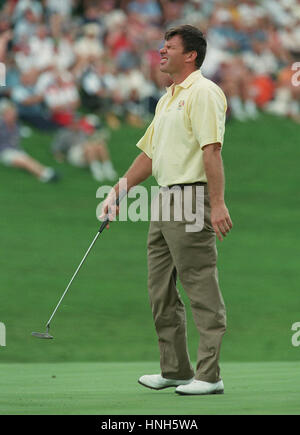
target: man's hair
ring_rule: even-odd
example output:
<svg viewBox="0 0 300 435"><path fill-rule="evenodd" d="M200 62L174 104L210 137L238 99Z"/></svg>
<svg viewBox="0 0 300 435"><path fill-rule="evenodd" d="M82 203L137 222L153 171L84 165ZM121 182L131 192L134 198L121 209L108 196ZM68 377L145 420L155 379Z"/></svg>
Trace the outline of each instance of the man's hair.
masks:
<svg viewBox="0 0 300 435"><path fill-rule="evenodd" d="M182 25L180 26L171 28L166 31L165 36L165 40L167 41L177 35L181 37L184 49L184 54L192 51L197 51L197 57L195 61L195 67L200 68L203 63L206 53L207 43L205 38L202 32L197 28L193 26L189 25Z"/></svg>

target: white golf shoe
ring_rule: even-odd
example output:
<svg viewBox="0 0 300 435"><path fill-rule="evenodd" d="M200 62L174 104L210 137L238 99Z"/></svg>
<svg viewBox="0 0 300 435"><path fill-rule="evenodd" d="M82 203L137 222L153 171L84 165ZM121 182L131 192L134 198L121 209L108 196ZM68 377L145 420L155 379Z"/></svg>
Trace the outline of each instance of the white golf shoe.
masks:
<svg viewBox="0 0 300 435"><path fill-rule="evenodd" d="M159 374L157 375L145 375L140 377L138 381L140 384L151 389L159 390L170 387L175 387L183 385L186 385L192 382L194 378L192 378L188 380L182 380L168 379L164 378Z"/></svg>
<svg viewBox="0 0 300 435"><path fill-rule="evenodd" d="M203 381L197 380L193 380L192 382L187 385L181 385L176 388L175 392L182 395L198 395L219 394L223 394L224 392L224 385L222 380L219 381L215 383L211 383Z"/></svg>

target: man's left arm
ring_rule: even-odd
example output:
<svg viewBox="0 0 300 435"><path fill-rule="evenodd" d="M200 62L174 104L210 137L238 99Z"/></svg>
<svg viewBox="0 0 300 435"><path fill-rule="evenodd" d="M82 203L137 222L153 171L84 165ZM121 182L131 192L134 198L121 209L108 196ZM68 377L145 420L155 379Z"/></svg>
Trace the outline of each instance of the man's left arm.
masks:
<svg viewBox="0 0 300 435"><path fill-rule="evenodd" d="M211 222L214 229L219 240L223 240L222 234L224 238L231 229L233 225L224 199L225 181L223 163L221 153L221 146L218 142L213 144L210 144L203 147L203 156L204 166L206 174L210 199L211 211Z"/></svg>

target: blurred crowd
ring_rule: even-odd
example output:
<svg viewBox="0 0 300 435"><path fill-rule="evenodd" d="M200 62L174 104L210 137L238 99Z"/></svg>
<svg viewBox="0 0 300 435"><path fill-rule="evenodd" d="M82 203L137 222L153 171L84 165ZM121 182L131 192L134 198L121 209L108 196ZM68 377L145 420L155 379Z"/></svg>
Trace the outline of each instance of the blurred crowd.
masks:
<svg viewBox="0 0 300 435"><path fill-rule="evenodd" d="M291 79L295 73L294 65L300 60L300 0L81 0L8 0L0 2L0 60L6 67L6 85L0 88L0 100L5 99L15 105L18 117L27 124L45 131L55 131L59 128L70 134L78 129L84 136L83 143L95 143L105 148L105 140L97 135L100 122L112 129L118 129L122 121L138 127L144 126L153 115L157 101L171 83L170 78L159 70L159 50L163 43L164 33L167 28L183 23L197 26L205 33L208 43L207 56L202 68L203 74L221 86L227 96L229 107L228 116L241 121L257 118L262 111L288 117L300 122L300 87ZM62 134L60 130L53 147L54 156L58 154ZM103 152L96 158L100 161L109 151ZM70 151L64 148L67 159ZM81 115L91 113L94 117Z"/></svg>

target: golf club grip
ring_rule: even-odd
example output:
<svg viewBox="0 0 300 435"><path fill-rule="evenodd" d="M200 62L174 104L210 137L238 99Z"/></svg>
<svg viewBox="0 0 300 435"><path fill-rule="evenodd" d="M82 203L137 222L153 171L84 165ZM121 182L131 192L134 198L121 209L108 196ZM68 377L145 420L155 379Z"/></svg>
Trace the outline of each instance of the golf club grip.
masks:
<svg viewBox="0 0 300 435"><path fill-rule="evenodd" d="M102 223L100 227L98 232L101 233L102 233L102 232L110 221L108 217L102 222ZM114 203L118 206L119 204L121 195L116 199L116 203Z"/></svg>
<svg viewBox="0 0 300 435"><path fill-rule="evenodd" d="M105 228L109 222L109 219L107 218L106 217L105 221L103 221L100 227L98 232L101 233L102 233L102 232Z"/></svg>

